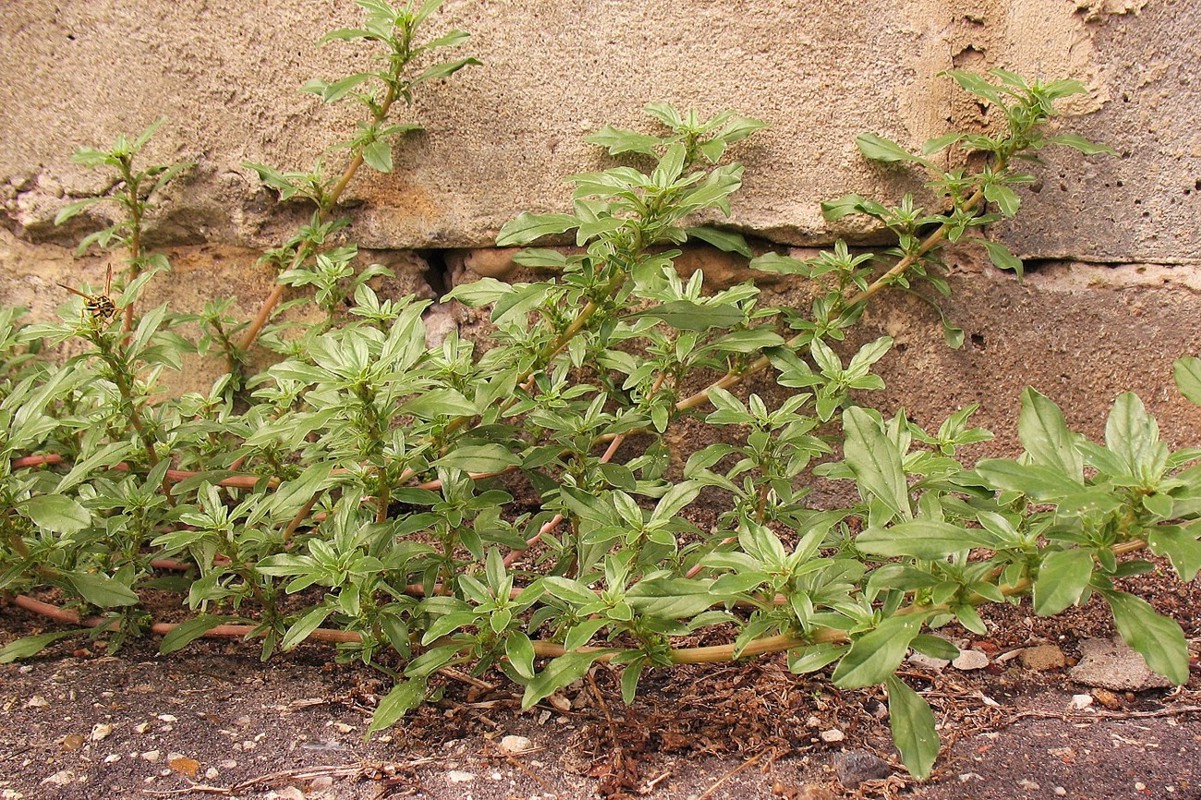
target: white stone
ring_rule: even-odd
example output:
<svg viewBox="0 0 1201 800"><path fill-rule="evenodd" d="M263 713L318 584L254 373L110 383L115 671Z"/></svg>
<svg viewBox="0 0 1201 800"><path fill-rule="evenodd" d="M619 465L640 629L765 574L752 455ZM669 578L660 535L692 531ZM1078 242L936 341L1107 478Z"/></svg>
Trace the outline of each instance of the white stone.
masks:
<svg viewBox="0 0 1201 800"><path fill-rule="evenodd" d="M1093 704L1094 698L1089 694L1077 694L1072 696L1070 707L1076 710L1083 710Z"/></svg>
<svg viewBox="0 0 1201 800"><path fill-rule="evenodd" d="M57 772L49 776L41 781L41 785L50 785L65 786L73 781L75 777L74 772L68 768Z"/></svg>
<svg viewBox="0 0 1201 800"><path fill-rule="evenodd" d="M819 736L821 740L827 743L834 743L843 741L846 738L844 732L836 728L820 732Z"/></svg>
<svg viewBox="0 0 1201 800"><path fill-rule="evenodd" d="M91 732L91 741L100 741L106 738L112 733L113 727L111 724L101 723L94 726Z"/></svg>
<svg viewBox="0 0 1201 800"><path fill-rule="evenodd" d="M507 735L500 740L500 748L507 753L512 754L519 754L530 750L533 746L532 741L527 737L516 735Z"/></svg>
<svg viewBox="0 0 1201 800"><path fill-rule="evenodd" d="M951 662L952 666L961 671L969 671L982 669L988 666L990 662L989 657L981 651L972 649L961 650L960 655Z"/></svg>
<svg viewBox="0 0 1201 800"><path fill-rule="evenodd" d="M473 781L476 777L474 774L457 770L452 770L447 773L446 778L452 783L463 783Z"/></svg>

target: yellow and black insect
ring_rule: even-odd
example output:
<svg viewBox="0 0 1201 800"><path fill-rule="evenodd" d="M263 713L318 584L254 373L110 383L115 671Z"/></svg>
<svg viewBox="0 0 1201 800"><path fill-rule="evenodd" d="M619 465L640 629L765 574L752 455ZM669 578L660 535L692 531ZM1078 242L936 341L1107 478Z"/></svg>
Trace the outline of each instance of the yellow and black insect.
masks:
<svg viewBox="0 0 1201 800"><path fill-rule="evenodd" d="M102 323L110 321L117 313L117 307L110 297L112 277L112 270L111 265L107 270L104 294L96 295L89 295L76 289L61 283L56 284L68 291L84 299L85 303L84 310L86 314L90 314L93 319Z"/></svg>

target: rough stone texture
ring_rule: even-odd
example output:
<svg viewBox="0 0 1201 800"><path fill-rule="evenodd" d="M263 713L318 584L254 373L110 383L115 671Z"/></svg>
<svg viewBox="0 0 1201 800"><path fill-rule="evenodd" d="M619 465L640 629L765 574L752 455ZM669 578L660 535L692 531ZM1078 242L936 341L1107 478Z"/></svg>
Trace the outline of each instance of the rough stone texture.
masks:
<svg viewBox="0 0 1201 800"><path fill-rule="evenodd" d="M1027 200L1032 212L1009 237L1027 257L1195 263L1201 258L1201 234L1197 229L1201 139L1192 120L1201 90L1194 79L1201 9L1186 0L869 0L654 3L450 0L434 24L469 29L474 35L464 51L486 63L423 91L410 115L427 128L397 150L397 175L372 177L351 187L358 241L377 248L490 245L500 225L522 210L556 210L567 203L563 176L607 163L582 137L605 123L642 126L641 105L661 98L710 113L730 106L763 118L773 126L736 153L748 166L745 192L736 200L733 224L793 244L826 243L833 235L819 216L819 201L851 190L895 197L912 183L862 161L852 141L869 129L914 146L954 125L989 125L991 118L936 73L951 66L980 70L1000 65L1029 75L1081 78L1091 91L1072 105L1072 128L1112 144L1124 157L1088 163L1057 153L1040 169L1041 191ZM252 8L234 0L93 0L87 3L11 0L0 19L9 70L0 91L0 202L10 223L32 237L57 237L48 224L65 201L99 187L99 179L69 161L72 150L139 130L161 114L170 118L151 151L154 158L198 160L189 184L176 188L158 233L175 244L206 240L242 244L274 242L280 233L269 199L243 161L259 161L287 168L305 168L350 130L355 117L351 107L327 107L296 89L311 77L337 77L367 64L365 50L352 44L314 45L324 31L357 22L359 9L346 0L283 0Z"/></svg>
<svg viewBox="0 0 1201 800"><path fill-rule="evenodd" d="M1151 671L1141 656L1120 640L1084 639L1079 644L1082 656L1080 663L1068 671L1071 679L1083 685L1121 691L1139 691L1155 688L1166 688L1172 685L1168 679Z"/></svg>
<svg viewBox="0 0 1201 800"><path fill-rule="evenodd" d="M1033 671L1045 671L1063 668L1067 663L1066 657L1061 648L1052 644L1044 644L1020 650L1019 657L1022 666Z"/></svg>

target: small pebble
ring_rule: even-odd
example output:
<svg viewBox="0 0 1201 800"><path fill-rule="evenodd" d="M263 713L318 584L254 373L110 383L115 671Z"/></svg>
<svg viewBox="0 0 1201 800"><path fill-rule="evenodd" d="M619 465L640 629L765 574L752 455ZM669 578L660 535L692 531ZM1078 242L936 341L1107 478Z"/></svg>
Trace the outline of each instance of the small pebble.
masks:
<svg viewBox="0 0 1201 800"><path fill-rule="evenodd" d="M139 734L145 734L149 729L151 725L147 722L143 722L134 726L133 730Z"/></svg>
<svg viewBox="0 0 1201 800"><path fill-rule="evenodd" d="M140 757L147 762L154 763L158 761L161 757L161 751L157 750L150 750L142 753Z"/></svg>
<svg viewBox="0 0 1201 800"><path fill-rule="evenodd" d="M161 714L156 717L161 721L167 723L173 723L178 721L176 716L169 714Z"/></svg>
<svg viewBox="0 0 1201 800"><path fill-rule="evenodd" d="M457 770L452 770L447 773L447 779L452 783L463 783L473 781L476 777L474 774Z"/></svg>
<svg viewBox="0 0 1201 800"><path fill-rule="evenodd" d="M1053 787L1053 793L1057 796L1066 796L1067 791L1064 787L1060 786Z"/></svg>
<svg viewBox="0 0 1201 800"><path fill-rule="evenodd" d="M205 778L211 780L216 778L220 776L220 771L214 767L209 767L205 772Z"/></svg>
<svg viewBox="0 0 1201 800"><path fill-rule="evenodd" d="M1086 694L1073 695L1070 706L1076 710L1083 710L1093 704L1093 696Z"/></svg>
<svg viewBox="0 0 1201 800"><path fill-rule="evenodd" d="M118 754L110 754L104 758L104 763L115 763L120 761L122 757Z"/></svg>
<svg viewBox="0 0 1201 800"><path fill-rule="evenodd" d="M50 705L48 701L43 697L39 695L34 695L24 704L29 708L43 708Z"/></svg>
<svg viewBox="0 0 1201 800"><path fill-rule="evenodd" d="M989 657L984 653L978 650L973 649L961 650L959 655L951 662L953 667L962 671L969 671L982 669L988 666L990 662Z"/></svg>
<svg viewBox="0 0 1201 800"><path fill-rule="evenodd" d="M505 735L500 742L500 749L509 754L520 754L532 749L533 745L532 741L526 737L517 735Z"/></svg>
<svg viewBox="0 0 1201 800"><path fill-rule="evenodd" d="M73 771L68 769L64 769L49 776L41 781L41 785L50 785L65 786L73 781L75 776Z"/></svg>
<svg viewBox="0 0 1201 800"><path fill-rule="evenodd" d="M823 742L830 743L842 742L846 738L844 733L838 729L833 729L829 730L823 731L818 734Z"/></svg>

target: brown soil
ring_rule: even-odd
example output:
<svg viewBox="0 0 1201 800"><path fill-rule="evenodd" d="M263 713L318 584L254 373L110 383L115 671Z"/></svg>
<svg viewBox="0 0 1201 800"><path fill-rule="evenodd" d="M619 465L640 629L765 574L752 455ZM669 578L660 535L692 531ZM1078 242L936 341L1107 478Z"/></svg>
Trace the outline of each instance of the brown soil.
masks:
<svg viewBox="0 0 1201 800"><path fill-rule="evenodd" d="M111 657L81 639L62 642L28 663L0 665L0 800L178 797L315 798L563 798L590 797L731 798L977 800L1201 798L1201 671L1182 689L1124 693L1092 689L1092 705L1075 710L1071 696L1091 691L1072 682L1064 668L1035 672L1005 655L1032 644L1053 643L1073 662L1081 638L1113 636L1106 609L1094 603L1050 620L1035 618L1024 608L992 609L989 638L974 645L993 656L990 666L973 672L907 666L903 675L934 707L944 745L934 777L917 785L900 769L888 734L886 705L879 691L836 692L823 676L792 676L779 658L715 667L683 668L647 677L635 704L623 706L614 674L606 666L527 713L519 711L519 691L498 676L443 678L441 698L367 743L363 737L372 708L389 685L369 668L332 664L332 651L314 646L261 664L253 643L204 642L167 657L156 655L154 641L133 642ZM1146 575L1130 587L1181 622L1194 648L1201 633L1201 586ZM0 644L54 626L16 607L0 605ZM502 748L504 736L526 737L519 753Z"/></svg>

